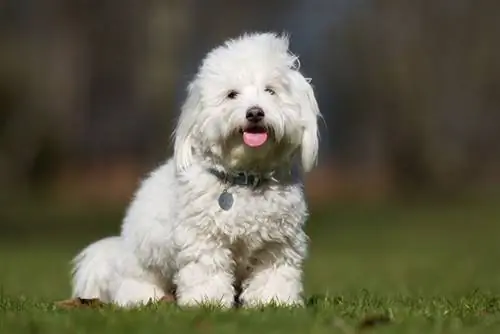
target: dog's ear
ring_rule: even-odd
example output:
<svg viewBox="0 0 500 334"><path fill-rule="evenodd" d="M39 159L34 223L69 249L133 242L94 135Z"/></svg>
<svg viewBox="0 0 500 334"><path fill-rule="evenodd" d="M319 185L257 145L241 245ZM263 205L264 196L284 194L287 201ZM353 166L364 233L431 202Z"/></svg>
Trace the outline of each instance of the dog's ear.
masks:
<svg viewBox="0 0 500 334"><path fill-rule="evenodd" d="M193 158L193 130L197 115L201 109L201 94L198 83L194 81L188 85L187 97L182 107L177 126L174 132L175 139L174 142L174 160L177 170L181 171L184 170L192 164Z"/></svg>
<svg viewBox="0 0 500 334"><path fill-rule="evenodd" d="M301 110L301 118L303 130L300 148L302 169L306 172L308 172L316 165L319 146L319 140L318 119L321 115L319 109L310 80L306 79L298 70L292 69L290 76L290 81L292 90L297 97Z"/></svg>

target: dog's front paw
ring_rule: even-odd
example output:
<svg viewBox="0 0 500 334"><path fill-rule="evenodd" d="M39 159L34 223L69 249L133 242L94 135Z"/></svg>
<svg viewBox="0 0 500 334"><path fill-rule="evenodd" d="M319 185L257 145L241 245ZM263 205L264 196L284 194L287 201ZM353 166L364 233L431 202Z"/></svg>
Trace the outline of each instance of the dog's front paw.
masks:
<svg viewBox="0 0 500 334"><path fill-rule="evenodd" d="M212 276L204 277L195 283L187 279L178 280L177 285L177 302L179 306L188 307L208 307L229 308L234 305L234 297L235 293L234 288L231 282L231 277L224 273Z"/></svg>
<svg viewBox="0 0 500 334"><path fill-rule="evenodd" d="M302 296L301 271L297 268L286 266L279 266L265 268L259 271L244 284L244 288L240 297L240 301L243 307L257 307L271 305L284 307L303 306L304 302Z"/></svg>
<svg viewBox="0 0 500 334"><path fill-rule="evenodd" d="M234 297L235 293L233 285L232 259L230 250L212 245L198 244L180 254L179 258L187 258L193 260L184 264L175 275L174 282L176 286L177 300L179 306L190 307L202 307L206 306L210 307L231 308L234 304ZM195 252L197 257L192 256Z"/></svg>

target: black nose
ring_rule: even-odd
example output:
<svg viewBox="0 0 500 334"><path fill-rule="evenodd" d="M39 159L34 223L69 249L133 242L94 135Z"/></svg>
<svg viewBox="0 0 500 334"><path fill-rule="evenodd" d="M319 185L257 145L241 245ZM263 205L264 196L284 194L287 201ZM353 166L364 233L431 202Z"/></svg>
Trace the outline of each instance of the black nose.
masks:
<svg viewBox="0 0 500 334"><path fill-rule="evenodd" d="M253 107L249 108L246 113L246 118L249 122L256 123L260 122L263 118L264 118L265 114L262 108L253 106L255 107Z"/></svg>

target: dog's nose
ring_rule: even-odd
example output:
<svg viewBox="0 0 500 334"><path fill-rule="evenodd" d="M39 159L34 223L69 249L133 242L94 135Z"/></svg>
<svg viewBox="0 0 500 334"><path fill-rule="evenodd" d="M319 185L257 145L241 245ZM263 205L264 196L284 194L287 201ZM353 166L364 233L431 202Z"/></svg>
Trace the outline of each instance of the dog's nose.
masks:
<svg viewBox="0 0 500 334"><path fill-rule="evenodd" d="M265 114L262 108L255 106L250 108L249 108L246 113L246 118L249 122L256 123L260 122L263 118L264 118Z"/></svg>

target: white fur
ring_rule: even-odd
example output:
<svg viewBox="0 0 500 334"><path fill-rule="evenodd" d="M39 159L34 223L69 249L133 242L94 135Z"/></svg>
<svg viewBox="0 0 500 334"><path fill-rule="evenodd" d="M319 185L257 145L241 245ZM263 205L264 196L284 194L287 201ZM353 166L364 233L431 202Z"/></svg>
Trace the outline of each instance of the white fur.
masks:
<svg viewBox="0 0 500 334"><path fill-rule="evenodd" d="M309 171L315 163L318 149L317 119L320 115L311 86L298 70L298 59L288 51L288 38L270 33L245 35L230 41L208 53L190 87L175 133L174 157L151 173L142 183L125 216L120 236L101 240L87 247L74 260L73 295L84 298L98 298L124 306L135 306L159 299L175 286L179 305L194 306L200 303L215 303L223 307L232 307L235 294L235 286L241 287L241 300L244 306L254 306L272 303L283 305L301 305L302 267L307 251L307 237L303 229L308 214L301 181L295 172L301 165L303 171ZM231 209L224 211L218 206L218 197L228 186L209 171L208 167L227 172L242 171L265 174L274 171L274 179L256 188L233 185L228 188L235 200ZM272 132L271 139L260 148L250 148L243 143L240 129L246 125L245 111L256 104L266 112L264 123ZM231 89L240 93L233 100L226 97ZM265 88L272 88L277 94L270 94Z"/></svg>

